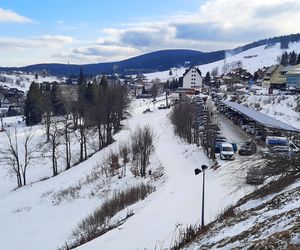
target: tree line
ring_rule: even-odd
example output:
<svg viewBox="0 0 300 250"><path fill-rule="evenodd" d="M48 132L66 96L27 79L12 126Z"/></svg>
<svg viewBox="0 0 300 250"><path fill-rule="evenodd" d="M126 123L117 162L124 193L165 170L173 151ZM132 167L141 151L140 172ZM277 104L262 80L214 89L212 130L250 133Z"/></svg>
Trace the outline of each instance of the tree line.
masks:
<svg viewBox="0 0 300 250"><path fill-rule="evenodd" d="M39 151L43 155L51 158L53 177L59 173L58 160L62 155L65 161L65 170L69 169L72 165L72 147L75 147L74 140L79 147L79 159L75 164L85 161L89 156L88 147L89 139L92 135L97 137L97 144L94 149L95 153L113 142L113 135L121 129L121 121L128 115L128 111L130 104L130 99L125 86L117 85L109 85L104 75L99 83L95 80L88 83L80 74L78 84L79 85L62 87L58 85L52 85L48 84L43 88L38 84L33 81L27 94L24 111L27 126L43 124L45 129L46 136L45 141L37 145L33 143L34 134L33 130L25 130L25 135L22 139L24 143L19 145L20 139L16 128L12 133L9 129L6 133L7 142L0 151L2 156L2 161L9 165L10 171L14 176L16 176L18 187L26 185L26 170L31 165L34 153L33 152ZM65 152L61 152L63 147Z"/></svg>
<svg viewBox="0 0 300 250"><path fill-rule="evenodd" d="M286 53L288 52L283 53L281 57L279 58L280 64L284 66L291 65L295 65L300 64L300 53L298 54L297 54L293 51L289 53Z"/></svg>
<svg viewBox="0 0 300 250"><path fill-rule="evenodd" d="M198 104L187 98L182 100L174 106L171 112L170 120L174 127L174 131L176 135L177 135L185 141L190 144L195 144L203 147L208 157L215 160L215 150L214 146L215 142L215 137L219 129L216 118L214 117L212 105L202 104Z"/></svg>

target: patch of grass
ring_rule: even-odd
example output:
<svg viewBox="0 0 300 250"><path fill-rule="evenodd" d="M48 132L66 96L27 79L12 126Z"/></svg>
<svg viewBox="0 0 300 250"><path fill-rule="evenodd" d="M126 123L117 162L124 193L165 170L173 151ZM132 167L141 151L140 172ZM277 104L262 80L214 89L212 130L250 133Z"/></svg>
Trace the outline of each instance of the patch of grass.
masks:
<svg viewBox="0 0 300 250"><path fill-rule="evenodd" d="M121 222L118 222L114 225L109 225L109 220L119 212L129 206L137 202L146 198L150 193L154 191L154 187L149 185L141 184L139 186L133 187L123 191L115 193L112 198L103 203L102 206L97 209L90 215L86 218L81 221L75 230L73 230L72 235L75 240L69 245L63 246L60 250L72 249L92 240L102 235L108 231L118 226ZM127 214L126 218L130 216L132 214Z"/></svg>
<svg viewBox="0 0 300 250"><path fill-rule="evenodd" d="M67 188L61 190L56 193L52 196L53 198L53 204L56 205L60 204L63 200L68 200L75 199L79 197L79 191L81 188L82 187L80 183L77 184L72 186L71 186Z"/></svg>
<svg viewBox="0 0 300 250"><path fill-rule="evenodd" d="M299 173L298 175L288 175L283 177L278 180L273 181L261 188L246 196L239 201L235 207L239 206L247 202L248 200L253 199L259 199L275 193L279 192L293 183L300 178L300 177Z"/></svg>
<svg viewBox="0 0 300 250"><path fill-rule="evenodd" d="M183 247L194 241L195 239L201 235L205 234L210 228L211 226L211 224L205 225L207 226L202 227L199 225L190 225L185 228L181 229L179 229L179 232L176 239L175 240L172 247L171 246L170 250L179 250Z"/></svg>
<svg viewBox="0 0 300 250"><path fill-rule="evenodd" d="M221 221L226 219L234 217L236 214L233 206L228 206L230 207L226 207L223 211L223 212L218 215L217 220L217 221Z"/></svg>

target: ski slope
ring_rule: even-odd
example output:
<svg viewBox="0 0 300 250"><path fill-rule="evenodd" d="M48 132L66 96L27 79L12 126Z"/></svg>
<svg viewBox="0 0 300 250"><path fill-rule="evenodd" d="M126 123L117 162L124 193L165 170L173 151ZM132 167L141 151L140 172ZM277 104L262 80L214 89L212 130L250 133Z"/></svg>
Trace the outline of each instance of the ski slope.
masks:
<svg viewBox="0 0 300 250"><path fill-rule="evenodd" d="M296 53L300 53L300 42L289 43L289 49L285 50L280 49L280 43L268 48L265 48L265 46L260 46L243 52L239 54L233 55L227 54L226 59L208 64L196 66L201 70L203 76L205 76L206 72L210 72L217 67L219 74L223 72L224 64L226 63L230 64L241 60L243 68L247 69L250 73L254 73L256 71L260 68L267 67L278 63L278 59L285 51L290 52L295 51ZM169 71L158 72L146 74L149 81L159 78L162 81L166 81L170 78ZM175 67L172 71L172 77L178 78L182 76L187 68L181 68L175 69Z"/></svg>

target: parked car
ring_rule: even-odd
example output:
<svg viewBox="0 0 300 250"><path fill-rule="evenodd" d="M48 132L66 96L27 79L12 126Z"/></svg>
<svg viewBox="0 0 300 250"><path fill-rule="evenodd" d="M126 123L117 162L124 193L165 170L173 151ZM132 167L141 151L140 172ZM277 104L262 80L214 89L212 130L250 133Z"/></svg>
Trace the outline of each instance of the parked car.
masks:
<svg viewBox="0 0 300 250"><path fill-rule="evenodd" d="M224 142L227 142L227 140L224 136L218 135L217 135L215 139L215 153L220 153L221 144Z"/></svg>
<svg viewBox="0 0 300 250"><path fill-rule="evenodd" d="M246 183L252 185L259 185L263 184L264 180L264 174L262 170L258 168L253 168L248 171L246 177Z"/></svg>
<svg viewBox="0 0 300 250"><path fill-rule="evenodd" d="M286 137L278 136L266 136L266 141L265 139L266 146L270 147L277 146L288 146L289 142L289 141Z"/></svg>
<svg viewBox="0 0 300 250"><path fill-rule="evenodd" d="M262 156L269 159L272 158L277 158L290 159L293 154L294 153L290 150L289 146L272 146L274 147L262 149L261 152Z"/></svg>
<svg viewBox="0 0 300 250"><path fill-rule="evenodd" d="M241 147L238 152L240 156L241 155L251 155L256 153L257 149L257 145L251 140L247 141L241 146Z"/></svg>
<svg viewBox="0 0 300 250"><path fill-rule="evenodd" d="M253 134L254 134L256 129L255 130L255 125L253 124L248 124L246 127L245 131L248 133Z"/></svg>
<svg viewBox="0 0 300 250"><path fill-rule="evenodd" d="M150 108L148 108L144 110L143 113L153 112L154 111L150 110Z"/></svg>
<svg viewBox="0 0 300 250"><path fill-rule="evenodd" d="M256 130L254 135L256 140L260 140L265 141L266 137L266 135L265 131L261 130Z"/></svg>
<svg viewBox="0 0 300 250"><path fill-rule="evenodd" d="M221 143L220 152L220 158L223 160L233 160L235 159L235 155L234 150L232 144L227 142L228 143L225 142Z"/></svg>
<svg viewBox="0 0 300 250"><path fill-rule="evenodd" d="M164 104L160 104L158 107L158 109L165 109L170 108Z"/></svg>

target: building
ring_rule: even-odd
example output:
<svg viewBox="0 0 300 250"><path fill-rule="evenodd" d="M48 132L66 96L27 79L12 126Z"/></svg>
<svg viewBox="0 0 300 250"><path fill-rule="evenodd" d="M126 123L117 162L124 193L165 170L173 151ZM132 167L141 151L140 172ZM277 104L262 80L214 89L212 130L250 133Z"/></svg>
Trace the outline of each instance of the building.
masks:
<svg viewBox="0 0 300 250"><path fill-rule="evenodd" d="M186 71L183 76L183 85L182 87L186 89L200 89L202 86L202 78L201 71L197 68L196 67L192 67L187 70Z"/></svg>
<svg viewBox="0 0 300 250"><path fill-rule="evenodd" d="M284 66L282 65L278 65L275 71L274 71L270 80L270 88L275 89L284 89L286 87L286 83L287 79L286 80L286 75L285 75L288 69Z"/></svg>
<svg viewBox="0 0 300 250"><path fill-rule="evenodd" d="M270 81L274 72L278 66L277 65L273 65L271 66L267 69L263 78L262 85L262 87L269 89L270 87Z"/></svg>
<svg viewBox="0 0 300 250"><path fill-rule="evenodd" d="M300 64L299 64L295 66L290 70L286 73L287 81L287 88L290 89L300 90Z"/></svg>
<svg viewBox="0 0 300 250"><path fill-rule="evenodd" d="M7 97L5 98L4 98L1 104L1 108L3 108L18 107L19 105L19 98L15 97Z"/></svg>

